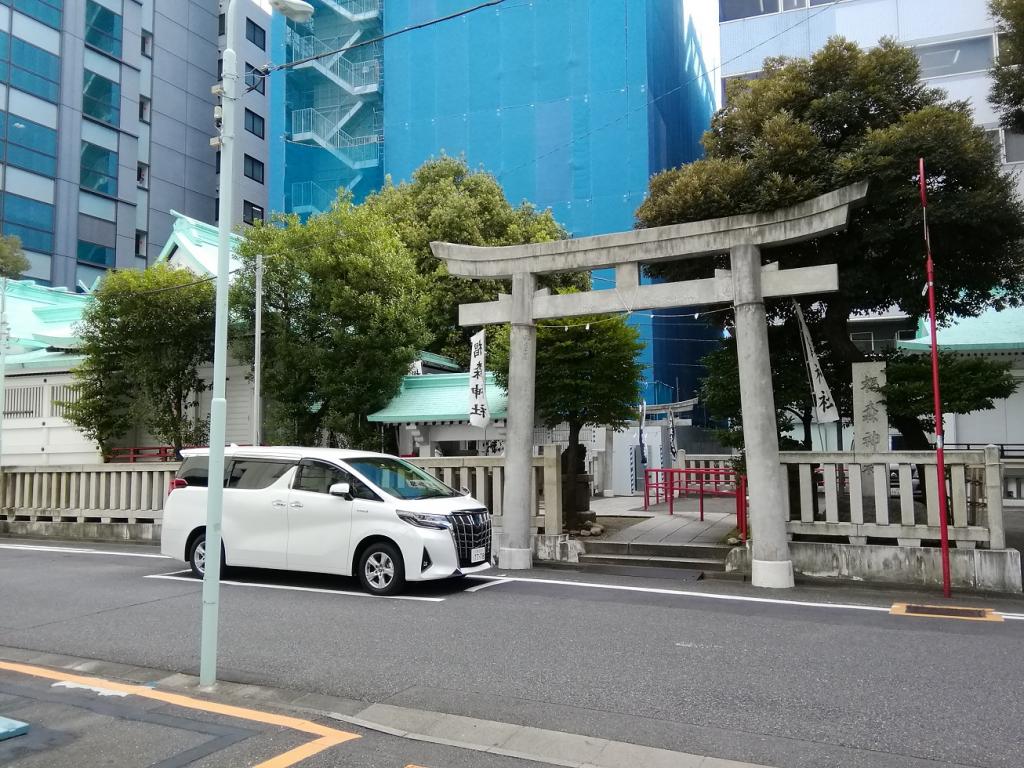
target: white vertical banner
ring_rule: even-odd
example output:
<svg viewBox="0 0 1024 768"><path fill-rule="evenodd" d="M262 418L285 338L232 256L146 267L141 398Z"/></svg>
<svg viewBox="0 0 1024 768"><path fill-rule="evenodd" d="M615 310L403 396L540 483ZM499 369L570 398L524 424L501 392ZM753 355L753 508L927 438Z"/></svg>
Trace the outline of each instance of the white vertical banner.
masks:
<svg viewBox="0 0 1024 768"><path fill-rule="evenodd" d="M818 423L826 423L839 421L839 414L833 397L824 375L800 306L794 299L793 303L799 325L805 362L807 367L813 401L814 420Z"/></svg>
<svg viewBox="0 0 1024 768"><path fill-rule="evenodd" d="M677 458L678 452L676 441L675 424L674 411L670 406L668 424L669 422L669 447L671 456L674 461Z"/></svg>
<svg viewBox="0 0 1024 768"><path fill-rule="evenodd" d="M486 343L485 330L481 330L471 338L470 378L469 417L472 426L486 428L490 421L490 414L487 401L486 384Z"/></svg>

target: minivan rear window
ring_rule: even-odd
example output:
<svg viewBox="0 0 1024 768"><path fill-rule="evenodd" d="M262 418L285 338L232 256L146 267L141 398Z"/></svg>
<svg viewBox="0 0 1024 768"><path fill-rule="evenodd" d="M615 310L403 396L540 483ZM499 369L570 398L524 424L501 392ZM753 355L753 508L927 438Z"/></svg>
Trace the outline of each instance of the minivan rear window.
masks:
<svg viewBox="0 0 1024 768"><path fill-rule="evenodd" d="M177 478L185 480L189 487L208 487L208 456L186 456L177 474ZM227 474L227 470L230 465L230 460L225 465L225 478Z"/></svg>

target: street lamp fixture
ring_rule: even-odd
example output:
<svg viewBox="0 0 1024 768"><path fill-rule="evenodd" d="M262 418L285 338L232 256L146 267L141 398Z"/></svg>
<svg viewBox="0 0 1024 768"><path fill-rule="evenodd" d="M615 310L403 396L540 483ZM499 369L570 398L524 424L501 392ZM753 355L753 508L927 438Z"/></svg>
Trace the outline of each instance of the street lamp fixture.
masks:
<svg viewBox="0 0 1024 768"><path fill-rule="evenodd" d="M235 132L242 107L239 91L240 76L236 52L240 27L235 11L235 0L228 0L225 10L225 49L223 55L223 83L219 90L222 101L220 134L221 164L218 234L218 257L216 279L216 302L213 381L210 417L209 484L206 530L206 566L203 580L200 670L200 686L211 687L216 680L217 645L221 556L221 528L223 503L224 451L225 444L228 301L230 261L230 239L237 189L234 175L235 161ZM271 6L288 18L299 23L307 22L315 12L313 6L303 0L271 0Z"/></svg>

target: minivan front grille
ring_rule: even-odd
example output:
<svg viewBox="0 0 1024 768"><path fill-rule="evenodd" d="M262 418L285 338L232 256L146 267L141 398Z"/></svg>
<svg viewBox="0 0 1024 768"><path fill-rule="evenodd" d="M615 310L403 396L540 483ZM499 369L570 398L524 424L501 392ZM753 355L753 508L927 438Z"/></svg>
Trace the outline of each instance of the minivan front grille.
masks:
<svg viewBox="0 0 1024 768"><path fill-rule="evenodd" d="M485 509L454 512L451 516L452 522L452 533L458 557L459 567L468 567L490 561L491 553L491 525L490 516ZM485 547L485 561L472 562L471 554L472 550L480 547Z"/></svg>

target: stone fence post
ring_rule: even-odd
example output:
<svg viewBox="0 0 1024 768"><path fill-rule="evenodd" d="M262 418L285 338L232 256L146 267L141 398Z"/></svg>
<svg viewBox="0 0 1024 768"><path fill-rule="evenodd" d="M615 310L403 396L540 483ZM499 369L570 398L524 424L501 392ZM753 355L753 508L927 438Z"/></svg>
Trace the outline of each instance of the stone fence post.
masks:
<svg viewBox="0 0 1024 768"><path fill-rule="evenodd" d="M1005 532L1003 518L1003 495L1004 491L1003 468L999 450L995 445L989 445L984 449L985 457L985 477L987 520L990 533L990 549L1005 549Z"/></svg>
<svg viewBox="0 0 1024 768"><path fill-rule="evenodd" d="M543 482L544 504L544 523L546 535L556 535L561 534L563 529L562 498L561 450L559 446L554 444L543 445Z"/></svg>

